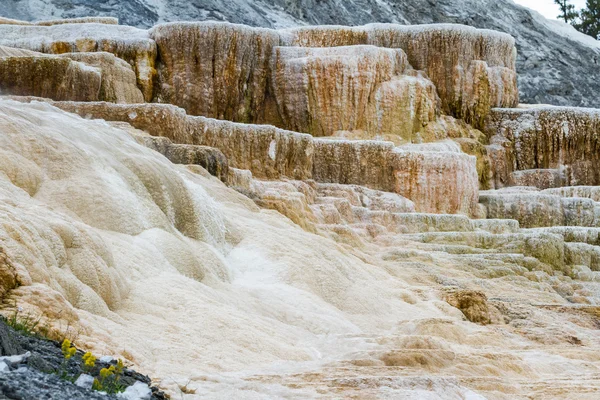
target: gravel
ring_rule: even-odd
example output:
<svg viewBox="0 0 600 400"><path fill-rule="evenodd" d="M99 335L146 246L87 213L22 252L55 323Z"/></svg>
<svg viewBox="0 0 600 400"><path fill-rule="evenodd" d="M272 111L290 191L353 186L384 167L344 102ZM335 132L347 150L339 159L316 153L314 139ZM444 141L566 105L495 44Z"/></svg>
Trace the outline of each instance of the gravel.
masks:
<svg viewBox="0 0 600 400"><path fill-rule="evenodd" d="M66 400L75 399L143 399L143 397L128 397L107 395L87 388L80 387L73 382L83 373L82 364L83 351L79 351L65 364L60 343L20 333L7 326L4 320L0 318L0 370L0 399L22 400L41 399ZM151 386L150 378L126 367L120 381L123 386L132 387L127 393L141 394L145 392L141 388ZM101 357L91 375L98 376L100 369L116 364L116 360L109 357ZM166 399L165 395L156 388L152 387L152 396L147 398L158 400ZM65 372L70 380L61 377Z"/></svg>

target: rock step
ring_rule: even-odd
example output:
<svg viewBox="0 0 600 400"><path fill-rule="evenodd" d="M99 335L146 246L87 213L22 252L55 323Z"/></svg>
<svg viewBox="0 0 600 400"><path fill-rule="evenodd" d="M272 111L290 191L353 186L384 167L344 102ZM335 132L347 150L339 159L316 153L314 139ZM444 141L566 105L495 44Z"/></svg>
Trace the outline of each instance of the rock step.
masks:
<svg viewBox="0 0 600 400"><path fill-rule="evenodd" d="M522 229L521 233L531 233L535 234L544 233L560 234L565 242L573 242L586 243L591 245L600 246L600 228L590 227L574 227L570 226L564 227L557 226L557 227L540 228Z"/></svg>
<svg viewBox="0 0 600 400"><path fill-rule="evenodd" d="M402 213L397 213L354 206L347 200L333 197L317 197L316 204L310 207L321 215L328 224L339 223L353 225L364 223L374 223L386 227L389 232L406 233L435 232L473 231L475 228L471 220L466 216L451 214Z"/></svg>
<svg viewBox="0 0 600 400"><path fill-rule="evenodd" d="M523 254L527 256L536 258L558 270L565 271L565 261L564 257L565 251L564 240L558 234L540 233L519 233L497 234L481 231L474 232L439 232L415 234L402 235L403 238L413 241L431 245L456 246L461 250L464 246L467 253L478 252L474 249L492 252L518 254Z"/></svg>
<svg viewBox="0 0 600 400"><path fill-rule="evenodd" d="M561 197L559 191L540 191L535 188L527 187L515 187L479 192L479 202L485 207L488 218L508 218L517 220L523 228L529 228L559 226L572 226L595 227L600 226L600 203L596 202L590 198L578 197Z"/></svg>
<svg viewBox="0 0 600 400"><path fill-rule="evenodd" d="M217 148L227 157L230 167L249 170L256 178L279 179L286 177L305 181L311 179L321 183L333 183L364 186L378 191L395 193L412 201L416 211L427 213L475 215L478 209L477 198L479 183L475 157L460 152L424 151L420 149L397 149L389 142L316 139L309 135L278 129L272 126L242 124L200 117L187 116L182 109L166 104L117 104L102 102L48 102L64 110L76 113L84 117L125 122L154 136L167 137L175 143L201 145ZM31 97L17 100L32 101Z"/></svg>
<svg viewBox="0 0 600 400"><path fill-rule="evenodd" d="M378 210L403 213L415 212L414 203L402 196L395 193L385 192L370 189L364 186L352 185L347 185L331 183L316 183L316 195L320 198L332 197L337 198L345 198L354 206L361 206L366 207L372 210Z"/></svg>
<svg viewBox="0 0 600 400"><path fill-rule="evenodd" d="M287 129L306 128L306 132L318 134L321 127L339 130L364 128L362 122L369 120L376 130L406 130L428 121L440 106L447 113L481 126L491 107L514 107L518 105L515 40L509 35L465 26L445 24L411 26L395 24L373 24L360 27L334 27L328 26L275 30L216 22L171 23L158 25L149 30L117 25L90 25L82 30L80 25L57 21L44 26L0 24L0 44L53 54L88 51L108 51L132 64L146 101L158 101L182 106L190 114L247 123L274 124ZM344 76L350 90L323 90L339 84L338 76ZM343 122L355 119L349 112L358 104L356 123L345 127ZM377 113L381 101L395 105ZM384 55L392 52L400 55L397 63ZM312 85L302 85L307 75L317 82ZM338 55L337 62L328 62L333 55ZM381 53L384 57L373 57L372 52ZM362 101L356 99L376 100L374 104ZM359 117L363 112L374 118ZM225 73L215 75L216 69Z"/></svg>
<svg viewBox="0 0 600 400"><path fill-rule="evenodd" d="M230 173L227 159L220 150L206 146L174 144L168 138L151 136L144 132L131 127L129 124L120 122L111 122L110 124L129 133L135 138L137 142L162 154L174 164L193 165L198 165L204 168L210 174L227 183L229 179L234 173Z"/></svg>
<svg viewBox="0 0 600 400"><path fill-rule="evenodd" d="M554 183L557 178L562 185L574 186L579 185L600 185L600 169L596 168L600 160L600 142L597 137L600 130L600 110L579 108L544 106L536 106L528 108L506 109L492 109L486 124L485 131L489 134L492 158L492 168L495 172L493 180L497 189L511 184L511 174L515 173L525 183L535 186L543 187ZM560 170L558 175L554 172L516 172L531 170Z"/></svg>
<svg viewBox="0 0 600 400"><path fill-rule="evenodd" d="M554 188L543 190L542 193L557 195L561 197L573 197L588 198L596 202L600 202L600 186L565 186L567 187Z"/></svg>

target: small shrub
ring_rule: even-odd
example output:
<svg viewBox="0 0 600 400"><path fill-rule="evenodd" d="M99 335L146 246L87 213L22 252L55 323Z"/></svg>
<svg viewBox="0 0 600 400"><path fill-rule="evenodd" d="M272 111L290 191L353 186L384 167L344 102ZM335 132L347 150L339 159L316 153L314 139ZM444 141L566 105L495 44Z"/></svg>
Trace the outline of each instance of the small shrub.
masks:
<svg viewBox="0 0 600 400"><path fill-rule="evenodd" d="M86 352L83 356L82 358L84 363L83 369L85 373L90 374L93 370L95 366L96 362L96 358L92 353L88 352Z"/></svg>
<svg viewBox="0 0 600 400"><path fill-rule="evenodd" d="M30 312L22 313L20 308L15 307L15 311L6 319L6 324L18 332L25 335L30 336L40 336L40 331L42 327L44 328L41 323L42 321L42 315L36 316Z"/></svg>
<svg viewBox="0 0 600 400"><path fill-rule="evenodd" d="M76 330L69 321L64 329L62 319L60 322L60 327L57 329L50 325L50 321L41 314L35 314L29 311L25 312L15 304L13 306L14 311L7 317L0 315L5 321L5 323L19 333L29 336L48 340L59 341L66 337L73 342L79 337L80 330Z"/></svg>
<svg viewBox="0 0 600 400"><path fill-rule="evenodd" d="M121 359L119 359L116 366L112 365L110 367L101 369L98 378L95 378L94 383L92 387L94 390L101 391L105 392L109 394L114 394L125 391L125 387L119 382L123 374L124 369L124 365Z"/></svg>

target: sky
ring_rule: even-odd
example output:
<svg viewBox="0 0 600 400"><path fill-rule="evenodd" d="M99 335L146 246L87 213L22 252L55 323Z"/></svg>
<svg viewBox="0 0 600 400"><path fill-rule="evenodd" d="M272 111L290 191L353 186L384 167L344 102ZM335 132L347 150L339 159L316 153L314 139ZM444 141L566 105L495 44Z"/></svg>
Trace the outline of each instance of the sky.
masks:
<svg viewBox="0 0 600 400"><path fill-rule="evenodd" d="M559 7L555 4L553 0L513 0L518 4L528 7L537 11L543 15L548 18L555 19L559 14ZM585 0L573 0L572 3L579 9L585 6L586 2Z"/></svg>

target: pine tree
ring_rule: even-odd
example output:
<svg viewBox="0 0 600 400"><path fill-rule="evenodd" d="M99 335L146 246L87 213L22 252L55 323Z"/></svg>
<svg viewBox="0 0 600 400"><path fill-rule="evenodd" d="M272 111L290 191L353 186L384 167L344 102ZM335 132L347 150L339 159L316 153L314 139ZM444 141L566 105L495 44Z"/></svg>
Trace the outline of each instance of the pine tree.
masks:
<svg viewBox="0 0 600 400"><path fill-rule="evenodd" d="M570 0L553 0L560 7L561 13L557 18L564 19L565 22L568 23L575 21L576 18L579 17L579 13L575 10L575 6L572 4Z"/></svg>
<svg viewBox="0 0 600 400"><path fill-rule="evenodd" d="M576 28L582 32L595 38L600 40L600 0L587 0L586 8L583 9L580 16L581 22L577 24Z"/></svg>

